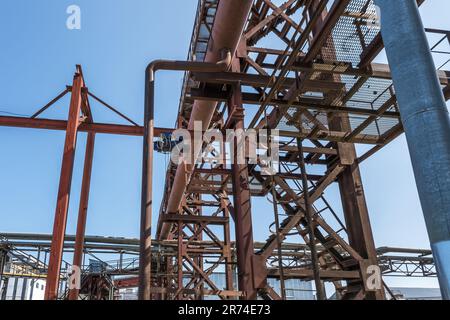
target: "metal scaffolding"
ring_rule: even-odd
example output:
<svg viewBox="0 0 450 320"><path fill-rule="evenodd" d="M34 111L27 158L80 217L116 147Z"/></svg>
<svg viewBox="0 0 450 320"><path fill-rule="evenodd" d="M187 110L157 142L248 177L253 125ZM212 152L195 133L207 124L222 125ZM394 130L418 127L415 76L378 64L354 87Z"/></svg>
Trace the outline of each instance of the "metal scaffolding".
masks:
<svg viewBox="0 0 450 320"><path fill-rule="evenodd" d="M140 240L136 239L90 236L86 236L80 266L82 271L81 285L78 291L78 298L86 300L116 299L120 290L139 287L139 249ZM0 291L6 298L8 283L16 283L25 279L31 284L47 278L52 236L48 234L20 234L6 233L0 235L0 281L3 285ZM384 278L391 277L437 277L431 250L396 248L383 247L377 249L377 258ZM293 243L283 243L279 250L275 249L267 260L267 274L269 282L280 279L280 271L284 270L285 281L308 283L314 280L314 273L305 267L311 265L311 252L307 244ZM152 272L155 279L171 279L178 276L176 270L167 270L167 261L176 260L178 255L178 240L154 241L152 243ZM235 243L233 240L229 245L228 270L219 267L208 274L213 279L220 280L224 287L219 290L203 289L201 297L207 299L214 296L231 297L239 297L239 292L226 290L236 285L237 279ZM59 278L60 282L58 299L68 299L71 292L68 288L71 267L71 263L63 260ZM216 246L212 241L194 241L198 247L197 254L201 253L210 260L221 254L211 250ZM64 249L65 254L73 254L76 250L76 236L65 236ZM176 288L155 291L155 298L176 298ZM321 278L326 281L335 277L335 272L322 270ZM185 284L194 277L194 273L185 271L182 274ZM254 242L255 254L264 247L264 243ZM192 285L183 290L193 295L198 292ZM348 278L358 277L358 272L347 273ZM279 268L280 255L283 262L284 269ZM160 287L167 281L162 281L154 284ZM19 293L15 293L15 298L21 298Z"/></svg>
<svg viewBox="0 0 450 320"><path fill-rule="evenodd" d="M40 236L8 235L4 248L43 248L47 256L39 268L47 280L46 299L77 299L82 295L95 299L110 298L111 288L117 285L111 276L135 276L118 280L122 287L139 286L139 299L203 299L212 295L224 299L285 299L283 284L286 279L314 281L318 299L325 299L324 282L332 283L341 299L385 299L385 286L371 284L377 266L383 275L436 276L430 251L385 248L376 250L359 165L404 132L401 116L389 65L372 62L384 48L376 6L372 0L286 0L281 6L270 0L200 0L187 61L155 61L146 71L145 119L142 127L93 94L86 86L81 67L77 66L73 84L30 118L0 116L0 125L66 131L66 136L53 233L52 237ZM95 138L97 134L143 136L141 240L85 238L85 231ZM247 143L234 137L229 159L225 146L220 152L223 162L169 163L167 170L163 198L160 208L155 240L151 239L153 156L153 141L178 129L195 130L195 121L202 121L200 132L213 129L224 134L227 130L277 130L279 151L276 175L266 175L263 163L237 163L238 145ZM154 87L157 70L174 70L186 72L174 128L159 128L154 117ZM88 132L76 237L65 238L65 234L77 132ZM253 241L252 202L257 198L272 201L274 213L270 236L262 243ZM86 277L81 288L61 291L63 252L74 251L73 266L81 267ZM112 252L121 255L116 261L117 268L110 268L101 276L86 271L82 256L98 252ZM94 99L130 123L126 125L95 123L90 107L89 99ZM57 101L70 92L71 99L67 121L37 118ZM210 157L217 157L211 141L195 142L191 158L196 160L200 153ZM439 68L437 77L446 100L450 99L450 72ZM333 185L338 186L341 204L333 204L325 198L325 191ZM368 145L370 150L361 155L356 152L356 144ZM225 284L219 285L212 276L218 273L225 274ZM268 279L281 280L281 293L274 289ZM442 34L450 42L449 32L429 28L428 32ZM123 254L132 254L134 260L124 267ZM342 206L342 216L332 207ZM233 225L236 238L232 242Z"/></svg>

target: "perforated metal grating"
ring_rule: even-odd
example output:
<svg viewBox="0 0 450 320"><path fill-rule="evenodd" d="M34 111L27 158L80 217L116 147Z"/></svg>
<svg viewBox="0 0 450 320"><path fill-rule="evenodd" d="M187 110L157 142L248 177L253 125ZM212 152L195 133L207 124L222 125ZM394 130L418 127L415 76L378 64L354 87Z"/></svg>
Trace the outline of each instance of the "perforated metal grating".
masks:
<svg viewBox="0 0 450 320"><path fill-rule="evenodd" d="M202 189L206 191L213 192L218 192L222 190L222 186L224 183L224 177L220 174L199 174L191 180L189 187L190 191ZM251 176L249 179L249 184L248 184L250 191L254 196L258 196L262 195L265 191L263 185L255 177ZM231 179L224 184L224 190L230 193L232 192L232 186Z"/></svg>
<svg viewBox="0 0 450 320"><path fill-rule="evenodd" d="M206 55L208 43L211 35L211 32L215 17L219 0L201 0L199 6L193 34L191 42L191 49L190 51L189 60L200 61L204 61Z"/></svg>
<svg viewBox="0 0 450 320"><path fill-rule="evenodd" d="M380 32L375 5L372 0L354 0L349 3L344 13L339 19L321 52L322 58L325 62L336 63L348 63L357 68L361 60L361 55ZM336 93L324 101L324 105L339 106L377 111L382 107L386 111L397 111L395 100L390 105L386 105L395 94L392 81L378 78L369 78L350 96L346 95L365 79L358 76L345 75L333 76L325 72L314 72L311 77L316 80L328 80L332 77L345 85L345 92ZM278 129L283 131L312 130L318 122L311 121L311 117L299 116L299 108L292 107L288 111L287 115L281 119ZM400 118L378 116L373 122L360 132L361 135L370 135L380 137L400 124ZM350 125L346 133L349 134L367 120L370 116L348 113L348 120ZM317 121L322 124L324 128L329 129L327 113L309 110L310 114L314 116ZM347 100L343 106L344 96Z"/></svg>
<svg viewBox="0 0 450 320"><path fill-rule="evenodd" d="M372 0L353 0L348 5L342 17L341 16L328 39L323 51L323 59L326 61L339 61L352 63L355 67L361 62L361 54L368 45L370 44L380 31L375 5Z"/></svg>
<svg viewBox="0 0 450 320"><path fill-rule="evenodd" d="M376 111L383 107L387 111L397 111L395 100L391 100L395 94L392 81L387 79L373 78L368 78L363 84L350 98L345 105L350 108L362 109ZM302 113L298 107L292 107L288 109L287 115L282 118L277 129L284 131L296 132L301 128L304 130L311 130L317 125ZM391 117L379 116L371 124L361 131L360 135L370 135L380 137L384 134L400 124L400 119ZM360 81L360 77L356 76L341 75L337 77L345 86L345 92L336 94L333 98L337 101L341 101L344 96ZM356 129L370 117L357 114L353 114L350 112L348 116L350 126L346 133L350 134L352 130ZM313 117L326 128L329 129L328 124L328 114L325 112L319 112L316 110L307 110ZM316 72L312 75L317 79L325 79L330 78L330 74L325 73Z"/></svg>

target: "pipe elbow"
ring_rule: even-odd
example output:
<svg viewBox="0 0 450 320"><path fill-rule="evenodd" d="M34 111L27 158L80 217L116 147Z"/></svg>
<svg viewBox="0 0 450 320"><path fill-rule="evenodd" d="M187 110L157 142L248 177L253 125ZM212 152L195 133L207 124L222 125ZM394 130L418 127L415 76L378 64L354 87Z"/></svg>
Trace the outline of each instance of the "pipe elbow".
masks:
<svg viewBox="0 0 450 320"><path fill-rule="evenodd" d="M155 76L155 72L158 71L158 70L164 61L162 60L154 60L147 65L146 72L146 78L148 82L154 81Z"/></svg>
<svg viewBox="0 0 450 320"><path fill-rule="evenodd" d="M223 71L228 71L231 65L232 61L232 55L231 50L225 48L222 52L222 60L215 63L200 62L190 61L181 61L159 60L155 60L148 64L146 71L146 78L147 82L152 82L155 78L155 74L157 71L162 69L167 70L190 71L210 72Z"/></svg>

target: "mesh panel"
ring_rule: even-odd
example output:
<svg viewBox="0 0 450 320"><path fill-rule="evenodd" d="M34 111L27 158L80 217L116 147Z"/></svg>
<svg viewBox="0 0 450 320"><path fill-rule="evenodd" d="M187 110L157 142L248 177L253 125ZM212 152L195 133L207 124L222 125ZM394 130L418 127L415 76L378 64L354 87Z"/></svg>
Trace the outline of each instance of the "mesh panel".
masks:
<svg viewBox="0 0 450 320"><path fill-rule="evenodd" d="M197 18L194 30L193 38L191 44L191 60L202 61L206 58L207 46L210 38L212 27L216 13L219 0L202 0L201 7L200 5L201 15L197 14Z"/></svg>
<svg viewBox="0 0 450 320"><path fill-rule="evenodd" d="M370 109L377 110L385 104L392 96L392 95L389 89L392 87L392 81L383 79L373 78L369 78L350 99L347 104L348 106L366 109Z"/></svg>
<svg viewBox="0 0 450 320"><path fill-rule="evenodd" d="M392 80L376 78L368 78L350 98L346 103L345 106L356 109L376 111L383 107L389 111L397 111L395 102L388 106L384 106L395 94L393 87ZM306 117L300 109L296 107L292 107L287 110L286 115L282 118L277 129L289 132L297 132L300 128L307 131L315 128L318 121L328 130L328 114L317 110L308 110L310 116ZM387 117L377 117L374 121L361 132L361 135L381 136L398 125L401 121L397 118ZM345 85L345 92L339 93L332 97L337 101L341 101L343 95L352 90L361 78L357 76L341 75L337 78ZM369 118L369 115L363 115L349 113L348 117L350 125L349 130L345 133L349 134L353 130L357 128ZM317 80L329 80L330 76L328 73L314 72L312 76ZM329 103L329 105L342 105L338 103ZM316 122L311 120L311 116L315 118ZM331 99L327 99L327 103Z"/></svg>
<svg viewBox="0 0 450 320"><path fill-rule="evenodd" d="M372 0L353 0L348 5L343 15L338 21L329 38L323 51L323 59L327 61L340 61L352 63L356 67L361 61L360 57L365 47L370 44L380 31L377 21L376 8Z"/></svg>

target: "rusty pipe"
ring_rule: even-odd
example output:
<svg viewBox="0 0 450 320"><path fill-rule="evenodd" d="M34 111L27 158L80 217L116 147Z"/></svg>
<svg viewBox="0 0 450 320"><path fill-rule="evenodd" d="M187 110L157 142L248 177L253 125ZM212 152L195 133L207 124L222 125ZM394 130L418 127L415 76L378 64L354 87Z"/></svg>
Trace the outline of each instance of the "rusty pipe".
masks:
<svg viewBox="0 0 450 320"><path fill-rule="evenodd" d="M141 208L141 225L140 268L139 299L148 300L152 297L150 291L151 285L151 225L152 203L152 177L151 172L153 164L153 150L152 146L154 126L154 95L155 73L159 70L177 70L209 72L226 71L231 64L232 57L237 48L254 0L228 0L219 2L206 56L204 62L180 61L169 61L157 60L149 64L146 70L145 123L143 150L143 164ZM192 171L192 166L180 165L177 170L172 190L168 200L168 212L173 213L177 212ZM218 102L195 101L188 129L193 130L195 121L201 121L205 131L209 126ZM165 224L162 231L158 230L158 237L164 237L168 235L171 226ZM224 61L223 54L225 49L227 53ZM191 158L196 158L194 152Z"/></svg>
<svg viewBox="0 0 450 320"><path fill-rule="evenodd" d="M202 72L220 72L228 70L232 60L231 52L225 49L220 51L224 58L216 63L212 63L185 61L155 60L149 64L146 70L145 104L143 152L142 184L141 199L141 230L140 253L140 265L139 300L151 300L151 231L152 209L152 183L153 151L154 123L154 101L155 73L159 70Z"/></svg>
<svg viewBox="0 0 450 320"><path fill-rule="evenodd" d="M228 49L233 57L237 49L254 0L228 0L219 2L216 15L211 34L211 38L208 44L208 50L205 59L205 63L213 63L221 59L221 50ZM177 213L185 191L193 172L194 165L185 163L178 166L175 176L172 189L168 200L166 213ZM194 102L188 127L189 130L194 130L194 126L195 122L201 122L203 131L208 129L217 106L217 102L211 101L197 101ZM163 239L167 237L170 231L170 224L166 223L161 223L156 237ZM200 148L195 144L193 150L200 150ZM198 155L194 154L190 159L196 159Z"/></svg>
<svg viewBox="0 0 450 320"><path fill-rule="evenodd" d="M232 57L230 50L225 48L221 50L222 59L215 63L188 61L166 60L155 60L148 65L146 70L147 78L146 82L149 84L155 81L155 73L160 70L175 71L207 72L223 72L228 70L231 64Z"/></svg>

